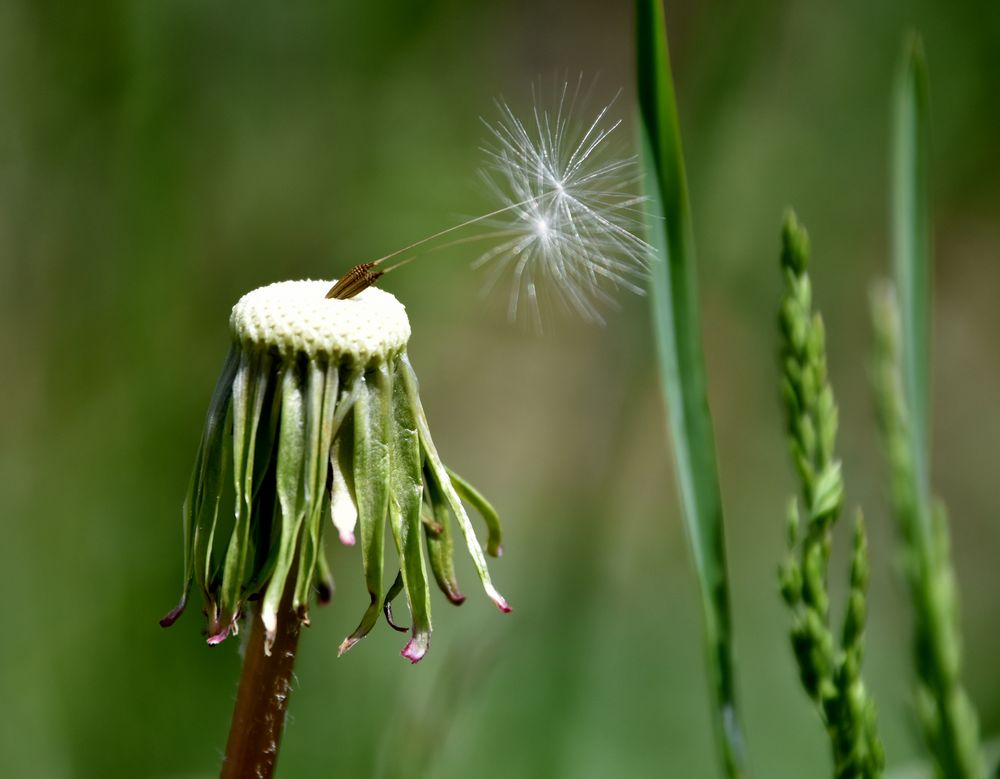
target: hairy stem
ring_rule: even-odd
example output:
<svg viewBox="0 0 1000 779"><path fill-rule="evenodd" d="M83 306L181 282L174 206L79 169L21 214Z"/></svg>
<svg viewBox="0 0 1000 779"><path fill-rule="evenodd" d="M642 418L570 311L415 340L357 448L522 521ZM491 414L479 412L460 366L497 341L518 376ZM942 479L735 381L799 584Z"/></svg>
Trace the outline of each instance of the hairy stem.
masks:
<svg viewBox="0 0 1000 779"><path fill-rule="evenodd" d="M251 633L246 647L243 668L220 779L270 779L274 774L287 710L294 664L301 629L300 621L292 608L295 579L291 577L281 602L276 636L269 656L265 652L265 629L262 621L256 613L252 620Z"/></svg>

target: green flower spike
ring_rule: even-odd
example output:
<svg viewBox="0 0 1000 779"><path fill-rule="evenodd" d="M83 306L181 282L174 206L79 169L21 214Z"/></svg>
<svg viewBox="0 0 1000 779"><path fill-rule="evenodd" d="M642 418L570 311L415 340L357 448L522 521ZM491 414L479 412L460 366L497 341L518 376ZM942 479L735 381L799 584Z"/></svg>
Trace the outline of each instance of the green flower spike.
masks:
<svg viewBox="0 0 1000 779"><path fill-rule="evenodd" d="M482 514L489 532L488 552L500 555L500 530L496 512L474 488L445 467L435 448L418 393L418 382L405 351L411 331L404 307L389 293L370 287L349 300L325 298L331 281L288 281L260 288L242 297L229 319L233 343L213 396L183 510L185 561L184 588L180 603L160 623L169 627L184 610L192 582L202 591L210 644L217 644L236 631L249 601L259 601L258 613L265 630L265 652L269 653L278 629L279 605L287 587L293 587L293 610L307 625L310 594L325 604L334 590L323 542L331 522L343 544L353 545L358 528L369 604L356 630L341 643L341 654L367 635L383 610L391 626L390 601L403 590L412 617L412 636L401 654L413 663L423 658L431 637L431 608L423 542L435 581L453 604L464 601L455 579L451 519L454 514L486 593L504 613L511 609L492 584L483 551L462 500ZM398 555L400 571L384 596L384 543L387 518ZM223 520L230 504L232 522Z"/></svg>

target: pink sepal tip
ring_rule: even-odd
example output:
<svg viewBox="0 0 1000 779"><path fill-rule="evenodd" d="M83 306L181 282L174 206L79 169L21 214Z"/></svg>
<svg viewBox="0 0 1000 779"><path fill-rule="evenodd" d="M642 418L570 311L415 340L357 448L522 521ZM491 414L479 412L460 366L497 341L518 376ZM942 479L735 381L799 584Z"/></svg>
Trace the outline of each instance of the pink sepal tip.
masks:
<svg viewBox="0 0 1000 779"><path fill-rule="evenodd" d="M223 642L228 636L231 631L232 626L230 623L217 633L208 637L207 642L209 645L214 646Z"/></svg>
<svg viewBox="0 0 1000 779"><path fill-rule="evenodd" d="M492 597L492 600L500 611L504 613L510 613L512 610L512 608L504 598L498 594Z"/></svg>
<svg viewBox="0 0 1000 779"><path fill-rule="evenodd" d="M161 619L159 621L160 626L166 628L171 626L181 615L185 609L186 605L186 594L177 605Z"/></svg>
<svg viewBox="0 0 1000 779"><path fill-rule="evenodd" d="M420 661L424 656L428 648L426 641L418 641L416 638L410 640L401 652L401 656L414 664Z"/></svg>

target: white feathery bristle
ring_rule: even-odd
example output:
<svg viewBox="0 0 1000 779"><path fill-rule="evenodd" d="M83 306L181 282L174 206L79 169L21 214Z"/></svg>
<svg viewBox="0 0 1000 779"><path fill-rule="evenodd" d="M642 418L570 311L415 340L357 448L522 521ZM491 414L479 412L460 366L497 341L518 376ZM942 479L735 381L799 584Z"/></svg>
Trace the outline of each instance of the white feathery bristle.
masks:
<svg viewBox="0 0 1000 779"><path fill-rule="evenodd" d="M603 323L601 308L613 303L613 293L622 288L640 295L654 254L651 246L636 234L642 229L644 197L634 191L641 178L636 156L620 156L611 145L612 135L622 122L608 117L612 103L604 107L590 123L578 123L572 116L580 99L581 80L572 88L567 82L557 88L554 112L538 106L538 92L533 90L536 104L531 122L522 122L504 101L496 102L502 118L495 124L486 123L492 134L492 145L484 149L490 160L483 178L508 208L502 216L491 221L501 242L475 260L474 267L490 266L487 291L502 278L510 277L509 315L512 320L526 313L536 328L541 328L540 294L591 322Z"/></svg>

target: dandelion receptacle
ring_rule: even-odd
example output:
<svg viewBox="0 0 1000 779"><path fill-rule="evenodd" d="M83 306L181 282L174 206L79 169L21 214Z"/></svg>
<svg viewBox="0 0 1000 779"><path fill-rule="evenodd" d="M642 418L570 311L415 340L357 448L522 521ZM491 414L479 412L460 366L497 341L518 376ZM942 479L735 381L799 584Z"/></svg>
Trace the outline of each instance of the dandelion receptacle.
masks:
<svg viewBox="0 0 1000 779"><path fill-rule="evenodd" d="M361 565L370 600L355 630L340 645L343 654L371 631L383 613L394 628L389 609L394 598L402 592L410 613L410 637L401 654L415 664L427 653L431 638L430 578L434 579L449 601L458 605L464 600L454 576L454 519L487 594L504 613L511 609L491 582L484 552L463 501L464 497L486 520L488 553L499 555L501 539L498 516L481 495L445 466L434 445L406 348L411 332L404 306L389 293L371 288L348 300L326 298L329 281L287 281L250 291L234 306L230 320L232 344L212 398L183 509L185 560L184 586L180 604L161 621L167 627L181 615L193 586L200 593L207 622L208 644L219 644L249 621L251 633L223 776L238 776L269 757L257 748L261 742L278 742L300 625L308 625L311 601L328 602L334 588L324 548L332 540L360 547ZM400 565L394 576L385 577L386 527ZM270 723L278 731L247 740L246 724ZM268 713L280 686L281 711Z"/></svg>

